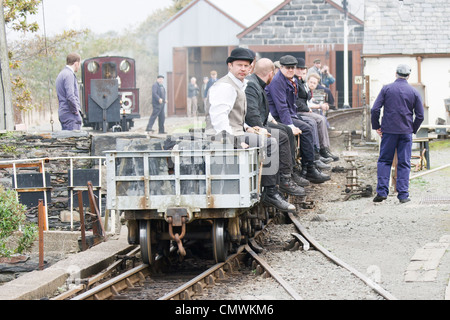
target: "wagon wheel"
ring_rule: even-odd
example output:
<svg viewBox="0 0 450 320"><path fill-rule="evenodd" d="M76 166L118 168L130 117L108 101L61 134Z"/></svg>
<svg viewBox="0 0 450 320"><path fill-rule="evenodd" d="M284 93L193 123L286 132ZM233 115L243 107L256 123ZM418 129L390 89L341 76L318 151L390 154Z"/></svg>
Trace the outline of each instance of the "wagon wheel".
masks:
<svg viewBox="0 0 450 320"><path fill-rule="evenodd" d="M151 235L150 220L140 220L139 223L139 239L142 259L145 264L149 264L150 265L153 261L152 257L151 242Z"/></svg>
<svg viewBox="0 0 450 320"><path fill-rule="evenodd" d="M223 262L225 261L227 257L230 244L229 240L227 240L227 236L225 226L225 219L216 219L214 220L212 236L214 257L216 263Z"/></svg>

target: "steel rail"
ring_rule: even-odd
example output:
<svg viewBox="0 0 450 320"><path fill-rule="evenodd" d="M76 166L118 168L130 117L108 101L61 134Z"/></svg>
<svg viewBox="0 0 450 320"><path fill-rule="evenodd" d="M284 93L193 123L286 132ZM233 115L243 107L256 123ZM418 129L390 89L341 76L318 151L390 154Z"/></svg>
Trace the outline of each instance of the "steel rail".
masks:
<svg viewBox="0 0 450 320"><path fill-rule="evenodd" d="M116 261L104 271L99 273L98 274L87 279L82 279L80 284L66 291L55 297L51 298L51 300L64 300L76 294L81 291L91 287L91 286L100 281L104 278L110 275L114 269L124 262L126 258L130 258L131 257L140 251L140 247L138 246L133 249L122 258Z"/></svg>
<svg viewBox="0 0 450 320"><path fill-rule="evenodd" d="M149 265L143 264L118 276L79 295L70 300L104 300L114 295L116 295L121 291L134 286L135 283L145 280L145 277L150 274Z"/></svg>
<svg viewBox="0 0 450 320"><path fill-rule="evenodd" d="M226 272L233 272L233 263L239 263L238 259L246 248L240 245L236 253L227 258L225 262L219 263L210 268L188 282L158 299L159 300L189 300L192 296L202 294L204 288L214 285L215 281L219 281L224 280L226 276ZM133 286L136 283L144 280L150 274L149 265L143 264L124 273L77 296L70 300L100 300L107 299L117 294L121 291ZM57 297L52 300L63 300L87 288L92 284L103 278L122 261L117 261L104 272L86 281L88 284L81 284L64 293ZM140 247L136 247L129 255L138 251ZM256 233L255 237L260 235L263 230ZM271 223L270 219L266 226Z"/></svg>
<svg viewBox="0 0 450 320"><path fill-rule="evenodd" d="M296 227L303 236L305 238L310 242L313 247L314 247L327 257L338 265L346 269L367 284L369 287L388 300L397 300L397 298L376 283L372 280L345 262L338 258L332 254L315 240L306 230L292 213L288 213L290 218Z"/></svg>
<svg viewBox="0 0 450 320"><path fill-rule="evenodd" d="M237 251L237 252L232 255L224 262L219 263L210 268L191 280L187 282L181 286L161 297L157 300L190 300L191 297L196 294L201 294L206 286L212 286L216 280L216 279L223 280L225 277L224 267L228 265L229 271L232 271L231 265L238 257L244 250L244 246L240 246Z"/></svg>
<svg viewBox="0 0 450 320"><path fill-rule="evenodd" d="M270 266L265 260L260 257L251 249L249 245L245 245L245 249L252 257L254 259L275 279L295 300L303 300L303 299L278 273L270 267Z"/></svg>

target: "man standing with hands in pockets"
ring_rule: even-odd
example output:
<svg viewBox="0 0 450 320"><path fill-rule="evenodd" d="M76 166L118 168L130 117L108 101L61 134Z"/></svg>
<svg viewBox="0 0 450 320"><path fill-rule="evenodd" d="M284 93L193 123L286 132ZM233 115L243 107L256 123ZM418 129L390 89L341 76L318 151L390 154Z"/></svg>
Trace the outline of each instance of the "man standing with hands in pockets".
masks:
<svg viewBox="0 0 450 320"><path fill-rule="evenodd" d="M397 67L396 74L396 81L383 87L378 96L371 110L371 115L372 127L381 137L380 153L377 166L377 194L373 201L376 202L381 202L387 198L389 191L389 186L390 172L396 149L398 158L397 175L397 184L396 186L400 203L405 203L410 201L409 194L409 177L411 166L410 162L412 146L412 134L417 132L424 119L424 112L422 100L418 91L407 82L412 69L407 65L401 64ZM384 113L381 125L379 121L381 109L384 105Z"/></svg>

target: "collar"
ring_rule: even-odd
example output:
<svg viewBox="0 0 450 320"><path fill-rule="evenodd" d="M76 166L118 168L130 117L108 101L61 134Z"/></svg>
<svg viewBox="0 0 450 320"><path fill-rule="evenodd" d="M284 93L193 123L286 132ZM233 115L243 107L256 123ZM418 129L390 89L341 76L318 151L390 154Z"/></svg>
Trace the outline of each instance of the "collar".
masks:
<svg viewBox="0 0 450 320"><path fill-rule="evenodd" d="M254 76L258 82L260 86L264 89L266 87L267 83L260 78L260 77L255 74L254 75Z"/></svg>
<svg viewBox="0 0 450 320"><path fill-rule="evenodd" d="M69 68L75 75L75 72L73 68L71 67L73 66L66 65L66 68Z"/></svg>
<svg viewBox="0 0 450 320"><path fill-rule="evenodd" d="M242 81L237 78L230 72L228 72L228 75L237 86L243 91L244 91L247 85L248 79L245 79Z"/></svg>

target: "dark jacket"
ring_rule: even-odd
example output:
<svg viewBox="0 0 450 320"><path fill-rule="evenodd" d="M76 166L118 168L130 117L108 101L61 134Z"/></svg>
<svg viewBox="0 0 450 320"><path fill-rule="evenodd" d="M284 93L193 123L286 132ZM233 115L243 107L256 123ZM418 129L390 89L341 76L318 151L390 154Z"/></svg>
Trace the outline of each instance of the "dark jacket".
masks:
<svg viewBox="0 0 450 320"><path fill-rule="evenodd" d="M157 82L155 82L152 87L152 104L155 105L163 105L165 104L166 96L166 91L163 85L161 85ZM163 102L161 103L160 104L159 99L162 99Z"/></svg>
<svg viewBox="0 0 450 320"><path fill-rule="evenodd" d="M247 86L245 90L247 101L247 111L245 119L246 124L252 127L256 126L263 127L267 125L267 123L269 112L269 106L266 94L264 90L266 83L262 80L257 76L257 75L253 74L247 77L248 81Z"/></svg>
<svg viewBox="0 0 450 320"><path fill-rule="evenodd" d="M279 71L274 77L270 84L265 88L269 104L271 114L277 121L282 123L286 125L293 125L292 118L298 119L296 107L295 103L296 97L294 85ZM296 82L296 78L292 79Z"/></svg>
<svg viewBox="0 0 450 320"><path fill-rule="evenodd" d="M408 83L406 79L398 78L395 82L384 86L380 92L371 110L372 129L376 130L381 127L383 133L398 134L405 134L416 133L424 119L424 111L422 99L418 91ZM380 112L384 106L384 112L381 125L380 124Z"/></svg>
<svg viewBox="0 0 450 320"><path fill-rule="evenodd" d="M298 93L296 103L297 108L297 112L309 112L310 110L307 103L311 98L311 94L309 90L307 92L305 85L307 84L301 78L300 80L297 76L293 76L298 79L297 80L298 86Z"/></svg>

